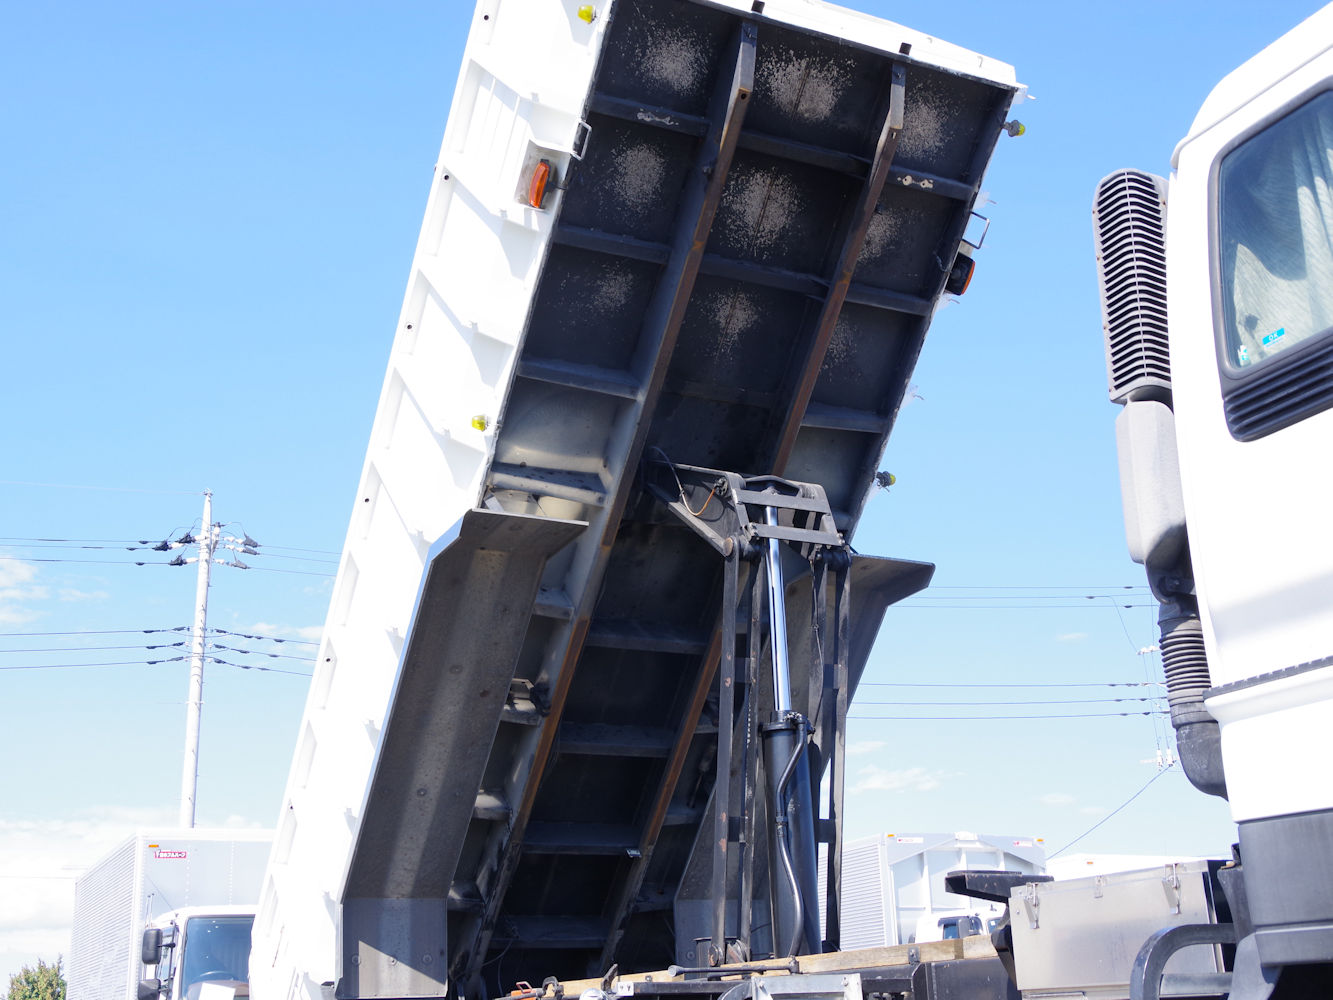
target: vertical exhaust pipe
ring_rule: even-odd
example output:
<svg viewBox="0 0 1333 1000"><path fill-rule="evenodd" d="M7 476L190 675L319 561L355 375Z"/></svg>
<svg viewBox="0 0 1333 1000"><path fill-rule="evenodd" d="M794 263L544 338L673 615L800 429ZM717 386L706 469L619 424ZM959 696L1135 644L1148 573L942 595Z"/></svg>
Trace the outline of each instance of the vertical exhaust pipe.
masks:
<svg viewBox="0 0 1333 1000"><path fill-rule="evenodd" d="M1193 586L1176 450L1168 342L1165 231L1166 180L1135 170L1121 170L1107 176L1098 185L1093 204L1093 221L1107 363L1110 400L1125 407L1115 421L1127 542L1131 557L1144 566L1155 597L1160 601L1159 640L1178 755L1189 781L1206 794L1227 797L1220 748L1220 727L1203 705L1204 693L1212 686Z"/></svg>

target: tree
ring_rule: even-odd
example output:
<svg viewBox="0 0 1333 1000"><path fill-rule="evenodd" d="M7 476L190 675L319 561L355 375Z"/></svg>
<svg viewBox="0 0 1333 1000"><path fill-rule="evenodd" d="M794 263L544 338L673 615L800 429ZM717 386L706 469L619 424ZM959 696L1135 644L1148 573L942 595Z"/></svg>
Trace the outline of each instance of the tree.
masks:
<svg viewBox="0 0 1333 1000"><path fill-rule="evenodd" d="M35 968L25 964L19 972L10 976L8 995L8 1000L66 1000L67 988L63 970L63 956L58 956L53 966L39 959Z"/></svg>

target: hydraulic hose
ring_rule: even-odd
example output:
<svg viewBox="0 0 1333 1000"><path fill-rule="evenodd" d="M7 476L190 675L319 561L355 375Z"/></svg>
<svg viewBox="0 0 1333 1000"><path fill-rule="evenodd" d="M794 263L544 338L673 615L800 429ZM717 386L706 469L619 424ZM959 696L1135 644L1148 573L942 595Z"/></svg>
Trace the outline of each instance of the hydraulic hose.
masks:
<svg viewBox="0 0 1333 1000"><path fill-rule="evenodd" d="M775 822L779 851L785 872L791 885L796 910L793 937L786 951L787 956L795 956L804 928L804 901L787 842L787 811L785 800L787 787L805 750L805 742L798 738L795 742L792 754L784 770L778 785Z"/></svg>

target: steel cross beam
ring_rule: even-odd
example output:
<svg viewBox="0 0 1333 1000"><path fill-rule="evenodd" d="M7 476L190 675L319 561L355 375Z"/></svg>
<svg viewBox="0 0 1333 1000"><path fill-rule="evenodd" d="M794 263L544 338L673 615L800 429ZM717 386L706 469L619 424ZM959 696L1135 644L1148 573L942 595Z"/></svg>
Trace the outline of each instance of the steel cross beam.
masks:
<svg viewBox="0 0 1333 1000"><path fill-rule="evenodd" d="M607 491L610 502L590 524L587 541L579 543L587 569L574 614L551 645L553 687L550 711L540 730L527 771L528 778L508 831L498 833L500 865L485 891L485 908L465 936L470 939L455 953L455 982L473 985L477 981L508 889L519 864L525 831L537 797L541 777L558 735L560 718L587 636L598 594L598 585L604 574L665 377L736 148L754 82L757 28L753 22L739 22L732 44L730 69L720 68L709 110L710 128L701 143L682 196L670 252L647 313L637 350L653 361L634 420L621 443L623 459L617 479ZM612 922L612 938L618 940L620 920ZM673 755L668 766L679 769L684 763ZM632 895L621 910L627 914Z"/></svg>
<svg viewBox="0 0 1333 1000"><path fill-rule="evenodd" d="M769 433L773 443L767 467L780 475L789 460L827 350L848 292L867 232L890 171L904 123L906 72L904 64L895 62L890 69L888 109L882 127L871 168L847 225L825 298L814 328L798 363L793 366L792 391L786 395L791 402L777 424L770 424Z"/></svg>

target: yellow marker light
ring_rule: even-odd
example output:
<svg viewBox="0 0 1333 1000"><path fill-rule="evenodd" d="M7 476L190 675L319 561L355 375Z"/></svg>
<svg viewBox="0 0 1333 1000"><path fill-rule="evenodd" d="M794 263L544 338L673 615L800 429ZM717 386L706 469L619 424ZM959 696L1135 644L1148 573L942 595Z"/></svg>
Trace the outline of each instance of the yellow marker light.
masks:
<svg viewBox="0 0 1333 1000"><path fill-rule="evenodd" d="M485 431L488 426L488 418L483 414L472 416L470 423L472 428L479 431Z"/></svg>
<svg viewBox="0 0 1333 1000"><path fill-rule="evenodd" d="M582 20L590 24L595 20L596 16L594 6L590 4L583 4L578 7L577 12L577 16Z"/></svg>

